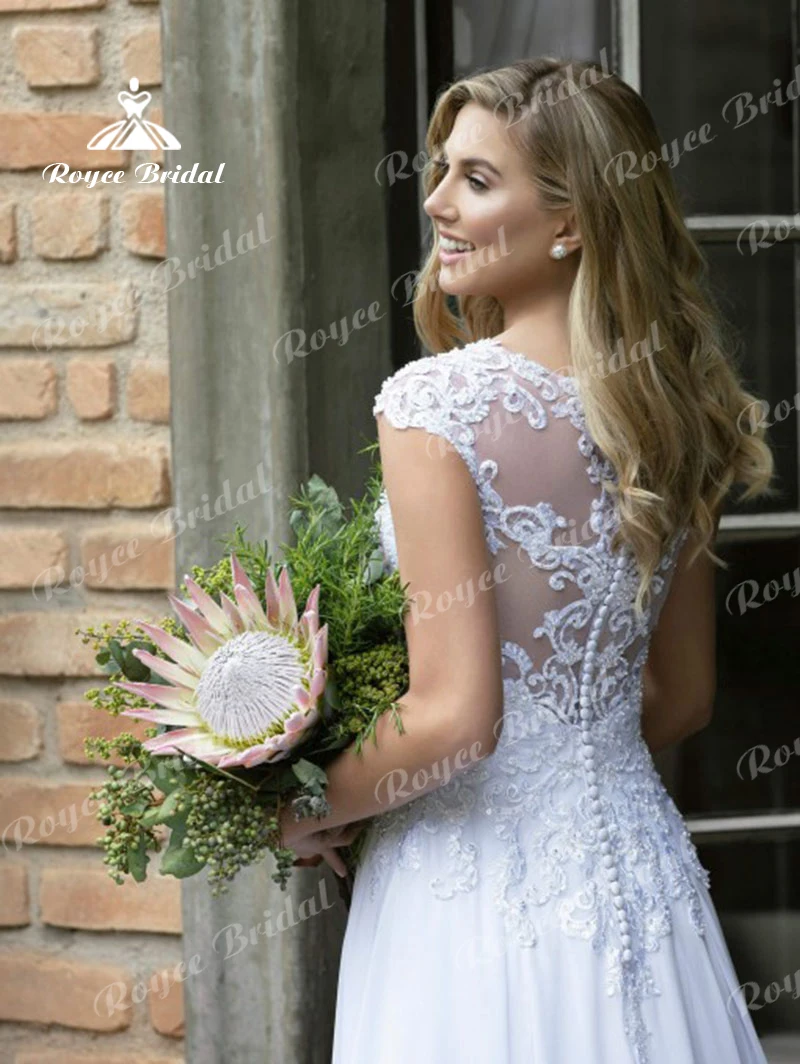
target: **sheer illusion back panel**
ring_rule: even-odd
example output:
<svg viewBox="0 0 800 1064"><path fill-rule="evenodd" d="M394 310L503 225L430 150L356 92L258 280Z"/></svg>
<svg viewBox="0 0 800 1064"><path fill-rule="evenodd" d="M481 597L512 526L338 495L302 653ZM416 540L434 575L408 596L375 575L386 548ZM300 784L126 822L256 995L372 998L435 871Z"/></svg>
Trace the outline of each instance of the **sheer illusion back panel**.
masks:
<svg viewBox="0 0 800 1064"><path fill-rule="evenodd" d="M600 610L608 615L597 631L591 694L598 716L638 704L642 671L651 633L669 586L679 536L664 556L652 582L650 603L640 619L632 612L639 576L632 554L611 553L610 543L618 523L616 497L605 486L618 480L616 471L594 442L587 429L577 381L554 372L491 341L479 341L460 349L415 360L387 379L374 404L397 427L420 427L440 437L440 446L454 446L469 468L480 497L488 546L492 556L504 679L524 679L534 696L543 700L561 719L574 723L578 716L578 690L590 632ZM610 590L619 565L614 593Z"/></svg>
<svg viewBox="0 0 800 1064"><path fill-rule="evenodd" d="M550 701L561 716L573 721L577 713L578 680L593 616L612 579L614 557L609 544L617 524L616 501L603 487L603 478L616 481L616 474L590 437L573 392L576 381L552 374L533 363L520 367L518 362L495 376L483 419L473 426L472 452L480 480L492 487L487 499L496 553L495 588L500 633L504 648L503 677L518 677L521 663L533 692ZM616 694L630 699L640 678L650 634L668 589L672 568L667 566L667 580L660 575L653 582L651 608L639 626L624 607L601 632L597 642L597 694L603 702ZM622 587L630 598L614 605L632 607L636 570L630 557L627 568L631 577ZM470 365L464 375L453 371L450 381L457 391L467 390ZM516 654L517 647L526 653L528 661ZM553 698L555 684L559 697Z"/></svg>
<svg viewBox="0 0 800 1064"><path fill-rule="evenodd" d="M586 472L586 460L579 448L580 431L566 418L556 418L530 385L515 374L507 381L509 392L492 400L487 418L476 430L475 453L479 467L493 472L492 486L502 501L496 533L503 544L496 553L495 590L501 637L526 650L534 670L540 673L553 652L554 630L547 634L547 622L573 605L575 621L580 622L578 604L584 597L577 580L564 578L563 563L567 549L588 551L597 547L601 535L592 525L592 515L597 513L602 493L601 485L592 482ZM531 399L518 411L504 409L504 398L512 404L518 389L527 389ZM574 631L576 658L589 628L585 626L583 632ZM506 660L503 675L511 675L517 670Z"/></svg>

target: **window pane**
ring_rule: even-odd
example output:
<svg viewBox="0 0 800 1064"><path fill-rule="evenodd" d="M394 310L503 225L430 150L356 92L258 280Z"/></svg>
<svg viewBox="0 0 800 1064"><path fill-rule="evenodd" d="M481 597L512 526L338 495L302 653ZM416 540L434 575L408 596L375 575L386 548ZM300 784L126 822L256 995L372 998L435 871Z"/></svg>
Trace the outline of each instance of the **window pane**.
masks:
<svg viewBox="0 0 800 1064"><path fill-rule="evenodd" d="M711 289L722 312L738 331L743 347L741 358L746 387L770 405L763 408L761 422L768 427L768 438L776 457L777 478L774 483L784 495L749 503L744 511L748 513L796 511L800 506L798 499L798 383L795 353L795 300L793 284L795 245L788 241L761 248L751 255L746 238L739 242L744 253L740 254L736 242L703 243L703 250L709 260Z"/></svg>
<svg viewBox="0 0 800 1064"><path fill-rule="evenodd" d="M684 815L701 816L800 810L800 598L800 533L788 531L778 538L759 539L750 532L737 534L738 543L725 537L717 543L716 552L729 568L716 568L717 616L717 695L711 724L681 744L671 788Z"/></svg>
<svg viewBox="0 0 800 1064"><path fill-rule="evenodd" d="M709 123L711 141L681 155L673 173L684 200L686 214L739 214L760 213L791 214L796 209L791 150L792 112L798 105L788 101L781 106L765 101L763 114L758 105L763 94L777 92L773 79L779 79L782 100L786 101L788 85L796 78L791 45L791 0L648 0L641 0L641 43L642 95L653 113L663 142L669 145L675 137L682 146L685 135Z"/></svg>
<svg viewBox="0 0 800 1064"><path fill-rule="evenodd" d="M770 1060L790 1062L800 1060L800 928L800 839L781 841L750 841L734 844L698 846L700 859L711 874L711 892L742 989L735 996L749 1011ZM791 1055L782 1055L780 1051L791 1048Z"/></svg>
<svg viewBox="0 0 800 1064"><path fill-rule="evenodd" d="M522 59L543 55L549 55L600 60L601 49L605 49L608 69L612 67L610 0L561 0L557 3L532 4L527 0L509 0L501 4L488 3L484 0L454 0L453 11L454 64L457 77L481 68L497 67Z"/></svg>
<svg viewBox="0 0 800 1064"><path fill-rule="evenodd" d="M800 533L785 533L782 538L768 540L748 539L732 542L726 538L717 544L716 553L728 564L728 570L716 569L718 690L711 725L679 745L669 788L684 815L708 817L718 815L786 812L800 810L800 549ZM795 828L785 835L763 832L748 838L696 842L701 861L710 873L712 894L741 985L747 982L750 1014L760 1035L773 1034L776 1060L800 1060L800 1006L792 995L800 986L792 983L800 965L800 839ZM765 994L768 986L790 978L791 991ZM792 1044L799 1055L780 1057L777 1047Z"/></svg>

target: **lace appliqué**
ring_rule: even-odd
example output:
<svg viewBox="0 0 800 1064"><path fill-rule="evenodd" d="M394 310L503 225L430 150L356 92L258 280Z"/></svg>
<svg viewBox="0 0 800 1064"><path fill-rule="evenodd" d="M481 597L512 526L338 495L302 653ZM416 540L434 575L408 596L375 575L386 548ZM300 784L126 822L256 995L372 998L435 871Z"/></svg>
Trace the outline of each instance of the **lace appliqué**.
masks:
<svg viewBox="0 0 800 1064"><path fill-rule="evenodd" d="M463 350L416 360L386 381L374 404L398 427L422 427L450 441L468 465L480 494L489 549L495 552L513 543L525 551L535 567L548 571L551 588L577 587L583 596L544 614L533 635L547 637L553 652L536 672L526 649L509 639L502 642L503 659L517 674L504 680L504 727L495 751L443 786L376 819L370 828L359 871L373 899L396 869L436 868L428 883L432 896L443 901L473 890L484 877L509 935L522 947L535 947L543 930L554 926L569 936L584 939L605 962L605 991L621 997L624 1025L635 1064L648 1064L648 1033L642 1018L641 999L659 993L647 957L672 930L672 905L681 900L697 935L705 935L699 889L710 883L682 817L663 784L640 732L642 672L656 615L651 607L637 620L632 608L638 573L624 551L614 556L609 548L614 513L604 487L591 509L596 541L582 546L554 544L554 533L566 523L545 500L531 506L507 506L495 488L497 462L476 460L473 444L490 402L502 394L506 410L523 413L534 430L546 426L548 416L569 418L581 432L577 442L592 482L603 485L615 475L586 433L576 383L481 341ZM385 493L376 516L388 569L398 568L391 515ZM662 602L685 531L666 553L652 582L653 601ZM570 637L570 632L591 631L585 645ZM504 372L511 368L527 382L524 386Z"/></svg>

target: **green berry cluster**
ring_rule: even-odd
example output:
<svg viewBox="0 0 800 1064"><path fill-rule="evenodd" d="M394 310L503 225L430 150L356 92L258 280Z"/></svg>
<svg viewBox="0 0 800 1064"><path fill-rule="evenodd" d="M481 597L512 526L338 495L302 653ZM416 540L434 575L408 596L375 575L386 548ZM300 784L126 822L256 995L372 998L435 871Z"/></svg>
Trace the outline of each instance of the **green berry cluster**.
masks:
<svg viewBox="0 0 800 1064"><path fill-rule="evenodd" d="M212 896L228 892L227 881L232 880L240 869L260 861L267 850L277 844L278 821L270 810L255 801L243 800L242 789L226 779L213 777L201 771L187 784L186 843L199 861L207 865L209 883L212 887ZM284 887L295 856L291 850L274 849L279 871L272 877ZM178 812L184 811L179 804Z"/></svg>
<svg viewBox="0 0 800 1064"><path fill-rule="evenodd" d="M365 737L374 733L375 723L382 712L394 704L408 688L409 677L407 647L401 642L388 642L364 651L338 657L333 670L340 713L332 729L338 738L345 739L355 736L359 748Z"/></svg>
<svg viewBox="0 0 800 1064"><path fill-rule="evenodd" d="M101 841L105 854L103 861L108 867L109 876L119 885L123 884L123 875L134 873L130 859L135 855L142 862L146 861L145 855L147 850L159 850L159 843L152 829L143 827L140 821L143 814L149 809L157 807L159 803L151 783L140 775L126 778L124 769L110 765L107 770L109 778L103 785L90 793L90 797L100 802L96 816L108 829Z"/></svg>

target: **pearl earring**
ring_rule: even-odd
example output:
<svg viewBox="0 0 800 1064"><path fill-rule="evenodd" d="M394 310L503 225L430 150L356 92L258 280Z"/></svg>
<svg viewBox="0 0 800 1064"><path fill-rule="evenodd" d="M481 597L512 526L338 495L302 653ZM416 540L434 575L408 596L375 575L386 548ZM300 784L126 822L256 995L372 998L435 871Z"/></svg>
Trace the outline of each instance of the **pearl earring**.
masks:
<svg viewBox="0 0 800 1064"><path fill-rule="evenodd" d="M568 250L564 244L559 242L553 246L550 252L551 257L555 259L562 259L568 254Z"/></svg>

